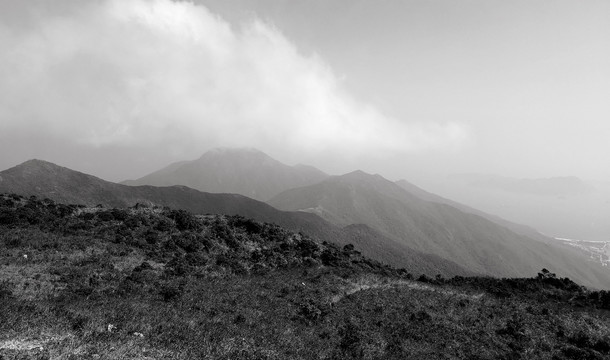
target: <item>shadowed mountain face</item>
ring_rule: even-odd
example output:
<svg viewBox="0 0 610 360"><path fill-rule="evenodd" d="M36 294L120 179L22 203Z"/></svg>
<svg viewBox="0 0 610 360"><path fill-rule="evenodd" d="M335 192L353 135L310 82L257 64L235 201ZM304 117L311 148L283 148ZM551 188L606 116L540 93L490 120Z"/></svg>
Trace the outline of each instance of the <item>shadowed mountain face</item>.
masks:
<svg viewBox="0 0 610 360"><path fill-rule="evenodd" d="M283 192L268 202L279 209L289 211L300 211L314 213L337 225L365 224L388 237L424 253L434 254L453 261L465 268L482 273L498 276L522 276L542 266L560 269L565 274L593 286L606 287L610 284L610 272L605 268L591 263L581 254L548 241L538 241L519 234L478 215L464 212L445 204L426 201L378 175L371 175L358 171L342 176L332 177L320 183Z"/></svg>
<svg viewBox="0 0 610 360"><path fill-rule="evenodd" d="M255 149L215 149L207 152L197 160L180 162L172 164L167 167L136 180L129 180L122 183L126 185L145 185L162 186L183 185L202 191L216 193L234 193L244 195L254 199L264 201L287 189L309 185L320 181L328 177L328 175L313 167L301 165L289 166L282 163Z"/></svg>
<svg viewBox="0 0 610 360"><path fill-rule="evenodd" d="M278 224L294 231L302 231L320 240L344 245L351 243L357 246L364 255L397 267L402 267L415 274L471 275L476 272L465 270L451 261L416 251L381 234L365 225L342 227L333 225L314 214L299 212L290 212L280 211L265 203L237 194L217 194L201 192L184 186L158 187L150 186L130 186L113 183L98 178L47 162L38 160L30 160L20 165L0 172L0 193L14 193L26 196L34 195L43 198L49 198L57 202L95 206L99 204L110 207L128 207L138 203L158 205L187 210L197 214L215 214L240 215L260 221Z"/></svg>

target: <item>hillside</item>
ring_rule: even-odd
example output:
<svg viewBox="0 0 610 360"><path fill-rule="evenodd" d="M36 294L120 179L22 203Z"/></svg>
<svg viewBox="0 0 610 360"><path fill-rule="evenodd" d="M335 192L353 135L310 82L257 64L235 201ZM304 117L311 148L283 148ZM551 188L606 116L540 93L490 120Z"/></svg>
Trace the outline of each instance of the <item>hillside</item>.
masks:
<svg viewBox="0 0 610 360"><path fill-rule="evenodd" d="M537 241L516 233L478 215L466 213L448 205L423 200L380 176L357 171L346 175L333 177L315 185L289 190L271 199L269 203L281 210L311 212L337 225L365 224L386 236L422 252L436 255L453 261L465 268L481 273L496 276L524 276L535 271L540 266L561 269L561 273L590 286L606 289L610 284L610 273L607 268L591 263L582 253L547 242Z"/></svg>
<svg viewBox="0 0 610 360"><path fill-rule="evenodd" d="M163 186L182 185L205 192L218 193L234 193L243 195L257 200L264 201L281 192L288 189L313 184L325 179L328 175L313 167L304 165L290 166L284 164L255 149L240 149L220 148L208 151L196 160L178 162L136 180L129 180L121 183L127 185L146 185Z"/></svg>
<svg viewBox="0 0 610 360"><path fill-rule="evenodd" d="M186 210L198 214L214 214L239 215L265 222L275 223L294 231L302 231L318 239L342 245L354 242L360 244L364 254L374 259L399 267L404 267L414 273L430 273L447 275L472 275L476 272L466 270L449 260L426 255L364 226L343 228L332 224L313 214L298 212L288 212L280 211L267 204L236 194L215 194L202 192L182 186L163 187L145 186L129 186L113 183L40 160L31 160L0 173L0 192L15 193L20 195L46 197L60 203L70 203L94 206L99 204L109 207L128 207L138 204L157 205Z"/></svg>
<svg viewBox="0 0 610 360"><path fill-rule="evenodd" d="M413 277L409 273L380 264L361 255L353 246L337 247L273 225L235 216L196 216L184 211L145 206L123 209L59 204L47 199L25 198L15 195L0 195L0 357L4 359L415 359L607 359L610 354L610 292L604 291L591 292L544 269L535 277L520 279Z"/></svg>

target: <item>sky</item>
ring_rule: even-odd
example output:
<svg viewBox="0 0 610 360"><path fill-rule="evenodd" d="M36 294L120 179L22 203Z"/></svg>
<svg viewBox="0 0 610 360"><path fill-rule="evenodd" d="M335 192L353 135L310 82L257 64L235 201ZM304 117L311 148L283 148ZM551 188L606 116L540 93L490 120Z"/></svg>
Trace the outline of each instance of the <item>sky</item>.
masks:
<svg viewBox="0 0 610 360"><path fill-rule="evenodd" d="M422 179L454 173L477 172L529 178L567 176L610 181L610 1L383 0L207 0L185 1L159 0L0 0L0 170L36 157L113 181L140 177L175 161L194 159L213 147L254 147L287 164L307 163L334 175L358 169L392 178Z"/></svg>

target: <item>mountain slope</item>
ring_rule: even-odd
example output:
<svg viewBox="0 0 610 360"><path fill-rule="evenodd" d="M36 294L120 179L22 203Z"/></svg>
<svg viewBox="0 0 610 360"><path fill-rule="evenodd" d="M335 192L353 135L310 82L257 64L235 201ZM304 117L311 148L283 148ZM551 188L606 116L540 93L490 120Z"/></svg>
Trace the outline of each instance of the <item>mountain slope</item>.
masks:
<svg viewBox="0 0 610 360"><path fill-rule="evenodd" d="M287 189L313 184L325 179L328 175L315 168L303 165L289 166L282 163L255 149L229 149L223 148L208 151L197 160L180 162L172 164L167 167L136 180L123 181L124 185L149 185L160 186L183 185L202 191L216 193L235 193L247 196L251 198L263 201Z"/></svg>
<svg viewBox="0 0 610 360"><path fill-rule="evenodd" d="M610 274L608 270L587 262L585 258L575 252L525 237L480 216L464 212L448 205L425 201L378 175L371 175L359 171L341 176L332 177L318 184L286 191L271 199L268 203L282 210L314 213L335 224L343 226L362 223L367 225L386 236L422 252L436 255L453 261L465 268L482 273L497 276L522 276L544 266L559 269L565 274L591 286L606 287L610 284Z"/></svg>
<svg viewBox="0 0 610 360"><path fill-rule="evenodd" d="M237 194L219 194L205 193L183 186L160 187L148 186L128 186L110 182L41 160L30 160L20 165L0 172L0 192L13 193L26 196L46 197L61 203L71 203L95 206L99 204L110 207L128 207L138 203L158 205L187 210L197 214L216 214L239 215L265 222L275 223L294 231L302 231L321 240L343 245L353 243L362 249L364 255L397 267L403 267L413 273L420 273L452 275L461 274L466 275L475 273L466 270L446 259L433 258L412 249L365 226L343 228L335 226L316 215L302 212L290 212L280 211L265 203ZM367 244L374 241L375 245Z"/></svg>
<svg viewBox="0 0 610 360"><path fill-rule="evenodd" d="M448 205L466 213L468 213L480 216L507 228L516 233L539 241L548 242L554 242L553 239L546 237L535 229L528 226L511 222L495 215L489 214L458 202L445 198L422 189L411 183L403 179L395 182L400 187L410 193L425 201Z"/></svg>
<svg viewBox="0 0 610 360"><path fill-rule="evenodd" d="M573 177L540 179L520 179L489 175L465 174L467 175L455 175L429 182L426 187L433 192L511 221L531 226L548 236L593 241L609 241L610 235L610 183L581 180Z"/></svg>

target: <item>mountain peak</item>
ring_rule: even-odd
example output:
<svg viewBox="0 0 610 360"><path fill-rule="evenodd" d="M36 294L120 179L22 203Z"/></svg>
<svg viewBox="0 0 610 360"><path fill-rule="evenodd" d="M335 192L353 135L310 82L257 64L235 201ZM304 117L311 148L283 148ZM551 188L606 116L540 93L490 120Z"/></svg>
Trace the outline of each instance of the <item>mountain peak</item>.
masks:
<svg viewBox="0 0 610 360"><path fill-rule="evenodd" d="M55 164L54 163L39 159L30 159L16 166L19 167L28 167L47 166L55 166L59 166Z"/></svg>
<svg viewBox="0 0 610 360"><path fill-rule="evenodd" d="M378 182L380 181L389 183L390 181L378 174L371 174L361 170L356 170L346 174L338 176L336 178L343 181L347 181L354 182L352 181L361 182Z"/></svg>
<svg viewBox="0 0 610 360"><path fill-rule="evenodd" d="M291 166L284 164L255 148L234 148L223 147L212 149L203 154L199 159L172 164L165 168L134 181L123 182L129 185L150 185L159 186L184 185L202 191L217 193L235 193L243 195L259 200L267 200L284 190L316 183L329 176L316 168L304 166Z"/></svg>
<svg viewBox="0 0 610 360"><path fill-rule="evenodd" d="M261 151L255 148L251 147L217 147L209 150L204 153L201 157L213 155L228 155L233 154L254 155L260 155L269 156Z"/></svg>
<svg viewBox="0 0 610 360"><path fill-rule="evenodd" d="M18 172L36 173L43 172L50 172L55 173L67 170L67 169L54 163L43 160L37 159L31 159L26 161L7 170L7 171Z"/></svg>

